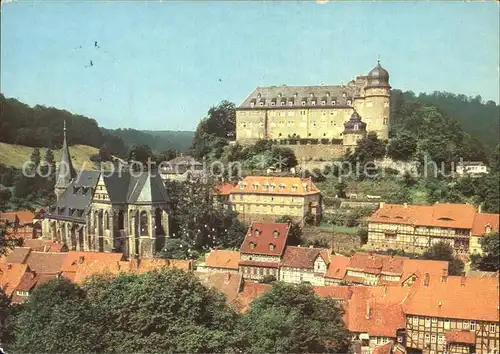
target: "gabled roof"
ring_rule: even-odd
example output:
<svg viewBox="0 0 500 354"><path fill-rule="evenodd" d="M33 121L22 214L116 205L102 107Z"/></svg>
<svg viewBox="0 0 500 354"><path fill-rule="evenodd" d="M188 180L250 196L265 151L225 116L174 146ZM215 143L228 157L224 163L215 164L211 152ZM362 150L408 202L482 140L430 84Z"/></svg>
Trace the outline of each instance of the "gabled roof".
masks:
<svg viewBox="0 0 500 354"><path fill-rule="evenodd" d="M474 278L455 276L448 276L444 282L438 276L433 276L426 277L424 274L411 288L411 295L405 303L405 313L412 315L421 315L433 317L488 321L499 321L499 316L498 301L499 297L498 278ZM477 306L480 298L481 306Z"/></svg>
<svg viewBox="0 0 500 354"><path fill-rule="evenodd" d="M224 183L214 186L214 194L217 195L229 195L231 191L232 190L233 190L235 186L233 184L229 183Z"/></svg>
<svg viewBox="0 0 500 354"><path fill-rule="evenodd" d="M261 296L272 288L272 284L266 284L244 281L243 282L240 292L237 297L233 302L233 304L238 312L243 313L248 311L253 301L260 296Z"/></svg>
<svg viewBox="0 0 500 354"><path fill-rule="evenodd" d="M228 303L233 303L236 299L242 286L243 278L241 274L217 272L212 273L196 272L195 275L206 285L212 287L216 289L224 294Z"/></svg>
<svg viewBox="0 0 500 354"><path fill-rule="evenodd" d="M12 297L12 303L22 303L25 299L25 297L19 295L15 292L20 291L31 292L35 287L43 284L51 280L57 279L57 276L52 274L40 274L30 271L24 272L24 274L15 290Z"/></svg>
<svg viewBox="0 0 500 354"><path fill-rule="evenodd" d="M346 257L341 255L334 255L330 256L330 264L327 270L325 277L329 278L338 279L340 280L345 278L344 277L350 260L350 257Z"/></svg>
<svg viewBox="0 0 500 354"><path fill-rule="evenodd" d="M430 206L422 205L410 205L388 204L383 205L376 211L372 215L368 220L370 222L401 224L420 226L428 226L448 228L453 228L472 229L476 213L476 209L472 205L462 204L456 204L441 203Z"/></svg>
<svg viewBox="0 0 500 354"><path fill-rule="evenodd" d="M360 271L371 274L378 274L401 275L403 271L403 265L407 257L392 256L386 255L363 253L365 252L356 252L351 258L347 268L348 269Z"/></svg>
<svg viewBox="0 0 500 354"><path fill-rule="evenodd" d="M116 253L94 252L90 252L68 251L60 268L63 273L76 273L79 265L85 262L99 261L105 264L108 264L114 266L120 262L124 257L122 253Z"/></svg>
<svg viewBox="0 0 500 354"><path fill-rule="evenodd" d="M66 258L66 253L56 252L43 252L31 251L25 261L25 262L30 268L33 271L40 274L58 274L61 270L61 266Z"/></svg>
<svg viewBox="0 0 500 354"><path fill-rule="evenodd" d="M477 213L475 216L473 225L472 230L472 236L481 236L487 234L487 229L486 231L487 226L491 227L491 232L493 233L499 231L499 222L500 216L499 214Z"/></svg>
<svg viewBox="0 0 500 354"><path fill-rule="evenodd" d="M30 268L25 264L0 263L0 288L7 296L11 296L16 287L18 286L25 272Z"/></svg>
<svg viewBox="0 0 500 354"><path fill-rule="evenodd" d="M325 249L317 248L302 247L292 246L287 246L283 255L281 266L286 267L299 268L310 269L314 269L314 262L318 256L323 257L321 253ZM326 263L328 262L323 259Z"/></svg>
<svg viewBox="0 0 500 354"><path fill-rule="evenodd" d="M20 211L6 212L0 212L0 219L6 220L10 222L20 226L33 223L34 213L30 211L24 210Z"/></svg>
<svg viewBox="0 0 500 354"><path fill-rule="evenodd" d="M5 263L22 264L24 264L31 250L29 247L14 247L8 254L5 259Z"/></svg>
<svg viewBox="0 0 500 354"><path fill-rule="evenodd" d="M208 255L207 259L206 259L205 263L207 267L218 268L223 268L231 270L238 270L238 264L240 260L240 251L222 250L212 250Z"/></svg>
<svg viewBox="0 0 500 354"><path fill-rule="evenodd" d="M319 194L320 190L315 185L310 178L288 177L253 176L247 176L236 186L231 190L231 194L245 193L249 194L280 195L302 196Z"/></svg>
<svg viewBox="0 0 500 354"><path fill-rule="evenodd" d="M25 239L22 246L30 248L34 251L45 252L61 252L62 250L62 244L54 241L53 240L41 239Z"/></svg>
<svg viewBox="0 0 500 354"><path fill-rule="evenodd" d="M165 203L170 201L160 176L156 171L146 172L137 172L119 171L110 175L104 176L104 180L111 203L126 203L130 204L145 203Z"/></svg>
<svg viewBox="0 0 500 354"><path fill-rule="evenodd" d="M266 255L275 256L280 256L284 253L289 230L289 224L281 223L259 223L253 222L250 226L243 242L240 248L241 253Z"/></svg>

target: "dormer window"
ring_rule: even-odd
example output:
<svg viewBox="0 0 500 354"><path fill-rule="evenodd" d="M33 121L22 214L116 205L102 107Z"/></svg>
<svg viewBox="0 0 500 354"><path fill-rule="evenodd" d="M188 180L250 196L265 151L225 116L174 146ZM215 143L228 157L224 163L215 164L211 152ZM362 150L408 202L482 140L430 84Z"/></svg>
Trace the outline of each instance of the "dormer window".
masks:
<svg viewBox="0 0 500 354"><path fill-rule="evenodd" d="M249 245L250 249L254 249L255 248L255 244L252 242L251 241Z"/></svg>
<svg viewBox="0 0 500 354"><path fill-rule="evenodd" d="M264 102L262 101L260 101L259 105L262 106L264 105Z"/></svg>
<svg viewBox="0 0 500 354"><path fill-rule="evenodd" d="M264 184L263 186L262 184L262 189L263 191L267 191L268 189L268 184Z"/></svg>
<svg viewBox="0 0 500 354"><path fill-rule="evenodd" d="M295 92L293 95L294 98L296 98L298 94Z"/></svg>
<svg viewBox="0 0 500 354"><path fill-rule="evenodd" d="M284 184L279 184L279 190L282 191L284 190L285 186Z"/></svg>
<svg viewBox="0 0 500 354"><path fill-rule="evenodd" d="M269 250L274 250L275 249L275 245L271 243L269 245Z"/></svg>
<svg viewBox="0 0 500 354"><path fill-rule="evenodd" d="M308 192L308 185L307 184L303 184L304 191L307 192Z"/></svg>
<svg viewBox="0 0 500 354"><path fill-rule="evenodd" d="M330 93L328 92L326 92L326 97L329 97L330 95Z"/></svg>
<svg viewBox="0 0 500 354"><path fill-rule="evenodd" d="M485 234L490 234L492 232L492 228L491 225L486 225L485 230Z"/></svg>
<svg viewBox="0 0 500 354"><path fill-rule="evenodd" d="M288 100L288 105L291 106L293 106L293 102L291 99L289 102Z"/></svg>
<svg viewBox="0 0 500 354"><path fill-rule="evenodd" d="M75 196L78 192L79 191L79 187L73 186L73 193Z"/></svg>
<svg viewBox="0 0 500 354"><path fill-rule="evenodd" d="M252 187L252 191L256 192L258 189L258 185L257 184L253 184Z"/></svg>
<svg viewBox="0 0 500 354"><path fill-rule="evenodd" d="M281 92L280 94L279 92L277 96L281 98L282 96Z"/></svg>
<svg viewBox="0 0 500 354"><path fill-rule="evenodd" d="M304 100L303 99L301 103L303 107L304 106L306 105L306 101Z"/></svg>
<svg viewBox="0 0 500 354"><path fill-rule="evenodd" d="M326 101L324 100L322 100L321 103L322 106L326 105Z"/></svg>
<svg viewBox="0 0 500 354"><path fill-rule="evenodd" d="M275 102L273 101L271 101L271 106L275 106Z"/></svg>
<svg viewBox="0 0 500 354"><path fill-rule="evenodd" d="M316 100L312 100L311 103L311 105L314 105L312 106L316 105Z"/></svg>
<svg viewBox="0 0 500 354"><path fill-rule="evenodd" d="M279 236L279 232L276 230L273 231L273 236L274 238L278 238Z"/></svg>
<svg viewBox="0 0 500 354"><path fill-rule="evenodd" d="M270 190L273 191L274 191L276 185L274 184L270 184Z"/></svg>
<svg viewBox="0 0 500 354"><path fill-rule="evenodd" d="M344 97L346 97L346 92L343 92L342 95Z"/></svg>
<svg viewBox="0 0 500 354"><path fill-rule="evenodd" d="M314 94L312 93L310 93L310 97L314 97Z"/></svg>
<svg viewBox="0 0 500 354"><path fill-rule="evenodd" d="M259 98L261 98L261 93L258 93L257 96Z"/></svg>
<svg viewBox="0 0 500 354"><path fill-rule="evenodd" d="M260 236L261 232L259 229L255 229L255 236Z"/></svg>

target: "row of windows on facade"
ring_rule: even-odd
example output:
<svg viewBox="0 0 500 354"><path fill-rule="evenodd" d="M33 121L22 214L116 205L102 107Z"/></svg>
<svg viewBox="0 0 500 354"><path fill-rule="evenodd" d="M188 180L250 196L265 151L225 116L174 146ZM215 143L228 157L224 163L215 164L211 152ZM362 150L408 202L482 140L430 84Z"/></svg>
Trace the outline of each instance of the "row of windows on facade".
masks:
<svg viewBox="0 0 500 354"><path fill-rule="evenodd" d="M258 103L259 106L262 107L266 104L266 100L265 99L261 99ZM255 99L250 102L250 107L255 107L256 103ZM311 106L315 106L317 102L316 100L311 100L310 102ZM271 101L269 105L269 106L273 107L277 105L275 101ZM302 100L301 103L302 107L307 105L307 100ZM347 100L346 103L347 106L352 106L352 100ZM321 101L321 106L326 106L328 102L324 100ZM288 106L290 107L294 105L294 101L288 101ZM368 102L370 103L366 103L366 107L372 107L374 103ZM330 103L331 106L336 106L336 101L332 100ZM287 102L281 101L279 106L285 106ZM384 107L388 107L389 106L388 102L384 102Z"/></svg>
<svg viewBox="0 0 500 354"><path fill-rule="evenodd" d="M276 184L272 183L271 184L265 183L267 184L262 184L261 187L262 191L274 191L276 186ZM259 189L260 184L259 183L256 183L252 184L252 191L256 193ZM278 186L278 190L283 192L286 187L286 184L282 183L281 182ZM298 188L298 184L294 184L290 187L292 192L297 192ZM240 183L240 189L245 189L248 185L245 183ZM306 192L308 191L308 185L306 184L302 184L303 187Z"/></svg>
<svg viewBox="0 0 500 354"><path fill-rule="evenodd" d="M279 213L284 214L285 211L291 215L302 215L303 211L303 208L299 207L294 208L287 205L286 210L284 206L276 207L271 207L259 205L245 207L241 205L239 206L233 206L233 210L243 213L245 212L250 213L254 212L261 213Z"/></svg>
<svg viewBox="0 0 500 354"><path fill-rule="evenodd" d="M315 116L319 115L326 116L329 111L331 116L337 116L341 110L337 109L332 111L328 110L312 110L308 112L307 110L292 110L282 111L284 110L276 111L270 111L268 115L271 117L295 116L298 111L297 115L304 116ZM260 111L241 111L238 115L245 116L264 116ZM352 113L351 109L344 111L344 117L345 115L348 119Z"/></svg>
<svg viewBox="0 0 500 354"><path fill-rule="evenodd" d="M287 121L272 122L268 124L272 127L275 127L276 125L280 126L284 126L286 122L288 127L294 127L298 126L302 127L306 127L308 126L307 122L297 122L291 120ZM242 122L241 125L244 129L248 126L252 126L254 124L258 125L260 128L264 127L264 123L262 122L257 123L247 122ZM310 128L315 128L318 124L322 124L322 128L326 126L328 124L327 121L321 121L321 123L316 123L316 121L312 121L308 124ZM330 121L330 125L337 126L338 122L334 121ZM383 125L387 125L388 120L387 118L383 118ZM358 130L358 124L355 124L355 130Z"/></svg>
<svg viewBox="0 0 500 354"><path fill-rule="evenodd" d="M268 245L268 249L270 250L274 250L276 247L276 245L272 243L269 243ZM250 249L254 249L256 246L256 244L252 242L250 242L249 245Z"/></svg>
<svg viewBox="0 0 500 354"><path fill-rule="evenodd" d="M456 321L458 328L468 330L475 331L477 327L476 326L476 321L463 320L465 321ZM438 322L438 318L434 317L425 317L424 319L425 327L429 328L433 327L437 327ZM485 329L490 333L494 334L496 331L496 323L492 323ZM450 325L451 321L450 319L444 319L443 324L444 329L450 329ZM412 324L417 327L419 323L419 317L412 317Z"/></svg>
<svg viewBox="0 0 500 354"><path fill-rule="evenodd" d="M303 200L303 199L299 197L297 201L292 197L288 198L284 197L281 197L280 202L285 203L288 199L289 203L298 203L302 204ZM275 197L270 197L264 196L263 198L262 196L262 201L267 202L278 202L277 197L275 201ZM252 196L252 199L253 197L255 201L260 201L260 196L258 195L256 196ZM243 194L239 194L239 200L242 201L245 199ZM231 195L231 200L236 201L237 198L235 194Z"/></svg>
<svg viewBox="0 0 500 354"><path fill-rule="evenodd" d="M263 276L266 275L275 275L276 273L277 272L273 269L265 268L245 267L242 267L242 270L244 274L250 274Z"/></svg>

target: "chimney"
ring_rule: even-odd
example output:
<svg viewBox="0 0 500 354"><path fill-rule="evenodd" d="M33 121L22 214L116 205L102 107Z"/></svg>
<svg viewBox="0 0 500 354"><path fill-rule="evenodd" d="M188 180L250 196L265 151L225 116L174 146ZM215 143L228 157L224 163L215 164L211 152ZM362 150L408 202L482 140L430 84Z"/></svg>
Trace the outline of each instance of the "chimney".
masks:
<svg viewBox="0 0 500 354"><path fill-rule="evenodd" d="M403 204L404 208L407 208L409 206L407 205L409 204L405 203Z"/></svg>
<svg viewBox="0 0 500 354"><path fill-rule="evenodd" d="M482 207L481 203L478 207L478 213L481 214L482 212Z"/></svg>
<svg viewBox="0 0 500 354"><path fill-rule="evenodd" d="M441 307L442 306L442 302L440 300L438 303L438 307Z"/></svg>
<svg viewBox="0 0 500 354"><path fill-rule="evenodd" d="M365 317L368 321L370 318L370 300L368 299L366 303L366 312Z"/></svg>
<svg viewBox="0 0 500 354"><path fill-rule="evenodd" d="M466 277L462 275L461 278L461 286L465 286L466 284Z"/></svg>
<svg viewBox="0 0 500 354"><path fill-rule="evenodd" d="M425 273L424 276L424 286L427 286L425 287L429 286L429 273Z"/></svg>
<svg viewBox="0 0 500 354"><path fill-rule="evenodd" d="M384 207L385 203L386 202L380 202L379 207L381 209Z"/></svg>
<svg viewBox="0 0 500 354"><path fill-rule="evenodd" d="M80 256L78 260L78 264L82 264L84 261L84 256Z"/></svg>

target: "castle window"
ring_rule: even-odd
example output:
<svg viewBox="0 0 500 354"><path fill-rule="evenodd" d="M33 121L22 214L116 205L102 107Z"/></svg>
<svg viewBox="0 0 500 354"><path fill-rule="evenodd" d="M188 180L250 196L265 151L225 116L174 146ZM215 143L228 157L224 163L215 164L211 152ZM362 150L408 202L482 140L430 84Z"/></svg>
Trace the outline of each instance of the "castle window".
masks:
<svg viewBox="0 0 500 354"><path fill-rule="evenodd" d="M294 105L293 104L293 101L289 101L288 104L290 106Z"/></svg>
<svg viewBox="0 0 500 354"><path fill-rule="evenodd" d="M292 192L296 192L298 187L296 184L294 185L292 185Z"/></svg>
<svg viewBox="0 0 500 354"><path fill-rule="evenodd" d="M260 236L261 233L259 229L255 229L255 236Z"/></svg>
<svg viewBox="0 0 500 354"><path fill-rule="evenodd" d="M347 105L349 105L350 106L352 102L350 101L352 100L347 100Z"/></svg>
<svg viewBox="0 0 500 354"><path fill-rule="evenodd" d="M470 324L470 329L471 331L475 331L476 329L476 323L475 321L471 321Z"/></svg>
<svg viewBox="0 0 500 354"><path fill-rule="evenodd" d="M302 106L305 106L306 105L306 101L302 101Z"/></svg>
<svg viewBox="0 0 500 354"><path fill-rule="evenodd" d="M441 344L444 342L444 334L440 333L438 336L438 343Z"/></svg>
<svg viewBox="0 0 500 354"><path fill-rule="evenodd" d="M322 100L321 103L322 106L323 104L323 107L326 103L326 101Z"/></svg>
<svg viewBox="0 0 500 354"><path fill-rule="evenodd" d="M255 106L255 102L250 102L250 106L253 107Z"/></svg>
<svg viewBox="0 0 500 354"><path fill-rule="evenodd" d="M283 100L281 103L281 106L284 106L285 104L285 102Z"/></svg>
<svg viewBox="0 0 500 354"><path fill-rule="evenodd" d="M383 120L383 124L386 125L387 125L387 118L384 118Z"/></svg>
<svg viewBox="0 0 500 354"><path fill-rule="evenodd" d="M334 100L332 100L332 105L336 105L336 101Z"/></svg>
<svg viewBox="0 0 500 354"><path fill-rule="evenodd" d="M316 101L314 100L310 102L312 103L310 104L315 105L316 103Z"/></svg>
<svg viewBox="0 0 500 354"><path fill-rule="evenodd" d="M263 104L265 103L261 101L259 104L261 106L265 105Z"/></svg>
<svg viewBox="0 0 500 354"><path fill-rule="evenodd" d="M310 93L310 97L314 97L314 94L312 93Z"/></svg>
<svg viewBox="0 0 500 354"><path fill-rule="evenodd" d="M275 106L275 102L273 100L271 103L271 106Z"/></svg>
<svg viewBox="0 0 500 354"><path fill-rule="evenodd" d="M359 125L358 124L354 124L354 130L357 130L355 131L359 130Z"/></svg>
<svg viewBox="0 0 500 354"><path fill-rule="evenodd" d="M496 325L493 323L489 325L489 330L490 334L495 333L496 331Z"/></svg>

